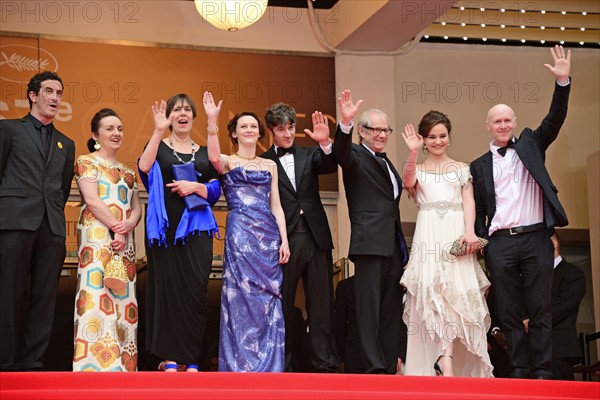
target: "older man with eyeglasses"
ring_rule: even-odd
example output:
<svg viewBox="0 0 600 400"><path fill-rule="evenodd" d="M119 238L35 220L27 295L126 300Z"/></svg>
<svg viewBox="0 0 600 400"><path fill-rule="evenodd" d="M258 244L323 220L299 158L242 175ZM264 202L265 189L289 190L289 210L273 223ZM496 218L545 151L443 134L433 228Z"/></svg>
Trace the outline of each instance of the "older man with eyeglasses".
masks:
<svg viewBox="0 0 600 400"><path fill-rule="evenodd" d="M372 109L364 112L358 122L359 144L352 144L353 120L363 100L353 102L351 92L345 89L338 100L342 117L337 129L333 149L337 162L342 168L351 225L349 257L355 264L355 274L356 308L359 337L365 356L365 373L396 374L398 357L405 351L406 338L402 320L402 302L403 290L399 284L403 269L408 260L408 253L400 222L399 203L402 186L400 175L383 151L392 132L387 115L382 110Z"/></svg>

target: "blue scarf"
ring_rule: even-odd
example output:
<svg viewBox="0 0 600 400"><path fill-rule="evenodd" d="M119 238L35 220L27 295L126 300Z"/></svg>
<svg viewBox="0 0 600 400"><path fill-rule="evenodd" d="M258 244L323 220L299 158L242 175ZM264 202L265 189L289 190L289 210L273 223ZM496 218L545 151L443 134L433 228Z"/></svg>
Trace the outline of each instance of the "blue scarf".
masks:
<svg viewBox="0 0 600 400"><path fill-rule="evenodd" d="M148 193L148 204L146 214L146 234L150 246L155 244L167 246L166 239L166 231L169 226L169 222L164 203L164 187L161 170L156 160L148 174L140 170L140 177ZM185 208L176 231L174 245L179 241L185 243L190 235L198 234L202 232L206 232L210 235L219 234L218 229L218 225L210 207L206 207L192 212ZM212 207L220 197L221 191L221 187L218 180L214 180L206 184L208 191L207 200Z"/></svg>

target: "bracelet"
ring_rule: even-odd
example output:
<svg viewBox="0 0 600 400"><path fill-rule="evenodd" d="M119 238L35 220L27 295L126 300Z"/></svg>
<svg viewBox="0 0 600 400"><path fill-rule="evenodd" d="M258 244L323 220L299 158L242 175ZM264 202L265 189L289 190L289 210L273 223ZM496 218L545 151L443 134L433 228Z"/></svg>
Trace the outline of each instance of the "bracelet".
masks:
<svg viewBox="0 0 600 400"><path fill-rule="evenodd" d="M219 130L219 129L217 126L215 129L211 129L207 127L207 131L209 135L217 135Z"/></svg>

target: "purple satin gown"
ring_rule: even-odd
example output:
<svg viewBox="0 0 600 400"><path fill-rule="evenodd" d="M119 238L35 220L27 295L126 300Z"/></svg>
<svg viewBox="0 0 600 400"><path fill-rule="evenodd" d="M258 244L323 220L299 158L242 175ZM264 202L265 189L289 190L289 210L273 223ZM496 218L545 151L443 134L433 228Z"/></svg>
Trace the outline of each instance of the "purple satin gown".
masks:
<svg viewBox="0 0 600 400"><path fill-rule="evenodd" d="M284 347L285 339L285 331L281 300L282 268L278 261L281 240L276 220L270 209L270 198L272 175L266 171L246 170L239 166L222 176L222 184L229 208L225 244L221 306L219 357L219 371L254 372L283 372L285 363Z"/></svg>

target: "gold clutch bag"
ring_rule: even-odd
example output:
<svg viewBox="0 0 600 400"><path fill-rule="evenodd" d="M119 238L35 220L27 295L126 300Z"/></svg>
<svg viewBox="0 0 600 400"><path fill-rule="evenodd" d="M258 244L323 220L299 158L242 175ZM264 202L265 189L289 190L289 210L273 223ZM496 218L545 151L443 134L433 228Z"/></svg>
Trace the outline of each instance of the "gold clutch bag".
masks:
<svg viewBox="0 0 600 400"><path fill-rule="evenodd" d="M458 257L466 254L467 248L467 243L460 244L462 236L453 242L452 246L450 250L450 254ZM476 251L480 251L482 249L488 244L488 240L483 238L478 238L477 244Z"/></svg>
<svg viewBox="0 0 600 400"><path fill-rule="evenodd" d="M119 292L126 288L128 281L126 268L123 261L122 256L117 254L113 254L112 258L107 264L104 271L104 278L103 278L105 287L106 287L114 292Z"/></svg>

